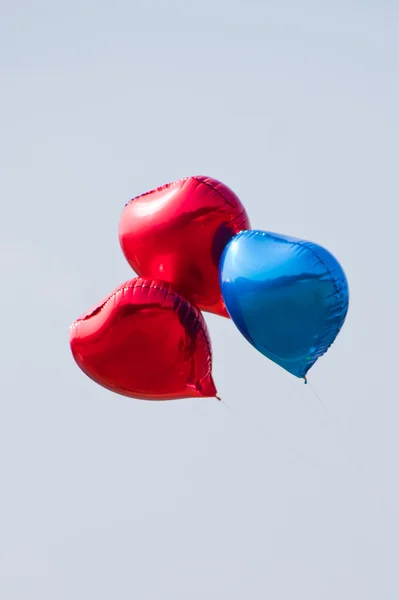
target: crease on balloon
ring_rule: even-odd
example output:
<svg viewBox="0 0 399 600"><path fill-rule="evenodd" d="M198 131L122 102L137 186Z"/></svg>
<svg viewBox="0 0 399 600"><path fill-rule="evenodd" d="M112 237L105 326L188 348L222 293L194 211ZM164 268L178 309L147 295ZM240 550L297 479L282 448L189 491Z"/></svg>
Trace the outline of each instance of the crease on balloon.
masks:
<svg viewBox="0 0 399 600"><path fill-rule="evenodd" d="M161 185L136 196L130 199L125 205L125 207L129 205L129 204L138 199L146 197L148 195L168 189L177 184L182 183L190 179L190 177L183 177L181 179Z"/></svg>
<svg viewBox="0 0 399 600"><path fill-rule="evenodd" d="M220 189L210 183L207 177L201 176L193 176L193 179L197 181L198 183L203 185L207 187L214 192L215 192L221 196L231 208L232 207L234 206L233 204Z"/></svg>

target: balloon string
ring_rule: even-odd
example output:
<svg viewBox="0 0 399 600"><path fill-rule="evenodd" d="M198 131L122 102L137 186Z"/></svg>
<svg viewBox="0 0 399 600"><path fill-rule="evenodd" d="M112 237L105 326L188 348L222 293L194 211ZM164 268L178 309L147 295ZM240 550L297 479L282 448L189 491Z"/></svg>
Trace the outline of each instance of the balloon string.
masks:
<svg viewBox="0 0 399 600"><path fill-rule="evenodd" d="M306 383L309 385L313 392L315 396L318 400L320 404L326 413L329 417L332 422L336 422L335 421L331 414L324 403L312 384L306 380Z"/></svg>
<svg viewBox="0 0 399 600"><path fill-rule="evenodd" d="M353 454L349 449L344 435L336 419L334 419L312 384L308 383L313 393L328 416L331 424L335 425L337 435L332 431L330 427L328 428L334 439L338 442L338 436L341 447L347 460L351 465L354 471L358 473L362 472L365 481L378 495L383 504L397 517L398 515L396 507L391 502L384 492L371 478L365 467L361 463Z"/></svg>
<svg viewBox="0 0 399 600"><path fill-rule="evenodd" d="M223 404L232 414L233 412L230 406L223 400L222 399L219 395L216 395L216 399L222 403L220 404Z"/></svg>
<svg viewBox="0 0 399 600"><path fill-rule="evenodd" d="M250 427L252 435L256 429L258 436L262 438L262 441L271 444L275 443L293 457L297 462L318 467L323 467L313 460L299 452L298 449L294 448L288 444L274 438L272 433L262 426L260 426L259 421L254 422L241 412L233 409L223 400L218 396L218 400L226 407L235 419L239 418L240 424L244 424L249 429Z"/></svg>
<svg viewBox="0 0 399 600"><path fill-rule="evenodd" d="M390 510L391 514L398 516L396 507L394 507L384 492L371 478L369 474L360 462L356 459L348 448L345 437L337 421L333 417L312 384L306 381L328 417L329 425L335 425L335 433L330 426L327 426L330 433L338 447L342 450L345 456L348 466L351 465L354 472L361 476L368 486L376 492L382 504ZM274 440L279 446L294 456L297 461L306 463L314 466L314 462L303 456L296 450L281 441ZM241 424L251 425L251 429L256 428L260 434L262 429L262 440L271 443L271 437L267 431L263 431L263 427L259 428L259 423L250 423L248 418L241 414L240 421ZM226 402L217 395L217 398L235 418L237 415ZM320 413L315 409L316 416L322 422Z"/></svg>

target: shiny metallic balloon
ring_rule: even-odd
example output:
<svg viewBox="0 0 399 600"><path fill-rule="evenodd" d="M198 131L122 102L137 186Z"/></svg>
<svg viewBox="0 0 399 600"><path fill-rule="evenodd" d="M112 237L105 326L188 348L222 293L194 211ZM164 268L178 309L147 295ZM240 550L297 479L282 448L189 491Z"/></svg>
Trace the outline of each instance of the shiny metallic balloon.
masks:
<svg viewBox="0 0 399 600"><path fill-rule="evenodd" d="M223 183L209 177L197 176L176 181L139 196L130 201L123 210L119 225L119 239L124 254L130 265L139 276L163 280L174 285L179 292L202 310L228 317L220 290L218 273L220 257L228 241L240 231L250 227L248 216L238 197Z"/></svg>
<svg viewBox="0 0 399 600"><path fill-rule="evenodd" d="M303 378L316 361L326 352L336 338L345 320L348 311L349 295L348 283L342 267L330 252L316 244L287 236L258 230L248 230L240 233L228 243L222 257L220 267L220 279L224 301L234 323L249 342L264 355L294 375Z"/></svg>
<svg viewBox="0 0 399 600"><path fill-rule="evenodd" d="M208 331L202 314L168 284L158 281L136 278L125 283L118 288L104 301L74 322L70 329L70 345L75 360L84 373L100 385L119 394L141 399L154 400L166 400L193 397L215 397L217 392L212 377L212 351Z"/></svg>

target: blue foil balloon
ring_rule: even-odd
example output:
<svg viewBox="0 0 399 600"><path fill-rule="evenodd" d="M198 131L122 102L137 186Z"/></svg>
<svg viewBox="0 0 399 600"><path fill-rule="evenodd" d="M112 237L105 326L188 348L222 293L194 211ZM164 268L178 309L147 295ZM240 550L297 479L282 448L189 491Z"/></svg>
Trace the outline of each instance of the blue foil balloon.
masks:
<svg viewBox="0 0 399 600"><path fill-rule="evenodd" d="M255 230L246 230L235 236L226 246L220 262L220 280L223 298L231 318L239 330L254 347L267 357L297 377L306 379L306 374L319 357L323 355L334 341L344 322L348 310L349 296L348 284L343 269L335 258L325 249L316 244L284 235Z"/></svg>

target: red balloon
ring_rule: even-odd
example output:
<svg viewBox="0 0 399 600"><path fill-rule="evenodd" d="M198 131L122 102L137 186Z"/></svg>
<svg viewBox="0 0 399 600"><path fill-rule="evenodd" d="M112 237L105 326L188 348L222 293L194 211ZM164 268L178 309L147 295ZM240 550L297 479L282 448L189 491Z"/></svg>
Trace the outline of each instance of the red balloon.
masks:
<svg viewBox="0 0 399 600"><path fill-rule="evenodd" d="M222 296L219 281L219 264L222 252L230 239L240 231L250 228L249 219L239 198L224 184L212 178L201 176L187 178L170 183L132 199L125 207L122 213L119 225L119 239L124 255L131 266L138 275L170 282L188 299L202 310L228 317Z"/></svg>
<svg viewBox="0 0 399 600"><path fill-rule="evenodd" d="M159 281L137 278L125 283L118 288L104 301L73 323L70 329L70 346L76 362L86 375L105 388L126 396L149 400L166 400L193 397L215 397L217 392L211 375L212 363L211 344L206 324L201 313L168 284Z"/></svg>

